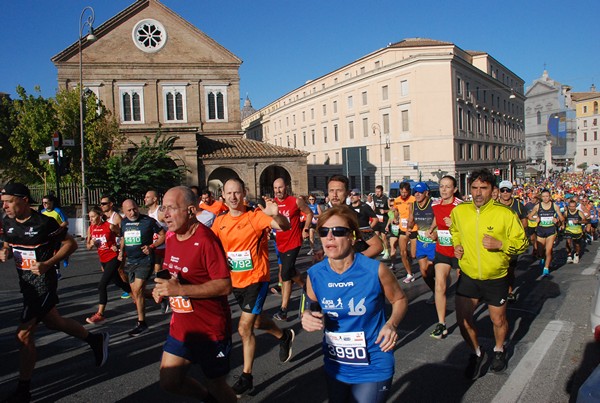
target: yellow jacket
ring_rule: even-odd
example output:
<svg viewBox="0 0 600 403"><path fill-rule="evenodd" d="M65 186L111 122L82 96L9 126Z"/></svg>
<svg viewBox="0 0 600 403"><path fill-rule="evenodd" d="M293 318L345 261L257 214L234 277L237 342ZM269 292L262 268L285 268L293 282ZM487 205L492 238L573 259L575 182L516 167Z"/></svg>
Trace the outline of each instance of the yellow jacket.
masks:
<svg viewBox="0 0 600 403"><path fill-rule="evenodd" d="M490 201L478 209L472 202L465 202L455 207L451 213L452 224L450 228L453 246L461 245L465 251L459 262L460 270L471 278L479 280L486 280L502 278L506 276L511 256L521 254L528 248L528 242L521 222L513 210L494 200ZM483 237L485 233L503 242L500 250L488 250L483 247Z"/></svg>

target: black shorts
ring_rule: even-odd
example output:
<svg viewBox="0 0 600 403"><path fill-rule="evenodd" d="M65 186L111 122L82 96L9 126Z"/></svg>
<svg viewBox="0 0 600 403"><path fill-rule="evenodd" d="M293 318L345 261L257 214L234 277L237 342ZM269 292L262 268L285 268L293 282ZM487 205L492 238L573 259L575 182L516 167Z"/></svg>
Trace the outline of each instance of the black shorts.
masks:
<svg viewBox="0 0 600 403"><path fill-rule="evenodd" d="M281 274L282 281L290 281L297 275L296 268L296 260L299 254L301 246L285 252L279 252L279 256L282 265Z"/></svg>
<svg viewBox="0 0 600 403"><path fill-rule="evenodd" d="M555 226L547 227L539 226L537 227L536 228L536 235L541 238L546 238L557 234L557 231Z"/></svg>
<svg viewBox="0 0 600 403"><path fill-rule="evenodd" d="M536 233L536 228L538 227L529 227L529 226L525 228L526 235L529 239L533 234L534 236Z"/></svg>
<svg viewBox="0 0 600 403"><path fill-rule="evenodd" d="M257 315L261 314L268 290L269 282L259 282L243 288L233 288L233 293L242 311L248 313Z"/></svg>
<svg viewBox="0 0 600 403"><path fill-rule="evenodd" d="M509 284L507 276L499 279L483 280L479 280L473 279L461 272L456 285L456 295L479 300L484 302L490 305L499 307L505 304L508 296Z"/></svg>
<svg viewBox="0 0 600 403"><path fill-rule="evenodd" d="M374 228L374 231L377 232L381 233L385 233L385 228L387 224L387 220L384 220L384 222L380 222L378 221Z"/></svg>
<svg viewBox="0 0 600 403"><path fill-rule="evenodd" d="M458 260L456 257L449 257L440 253L436 251L435 254L434 260L433 262L434 266L438 263L446 264L451 266L452 269L459 269Z"/></svg>
<svg viewBox="0 0 600 403"><path fill-rule="evenodd" d="M206 377L210 379L218 378L227 375L230 370L230 362L231 340L216 341L208 340L204 341L184 342L178 340L169 335L163 347L164 351L187 360L195 364L199 364Z"/></svg>
<svg viewBox="0 0 600 403"><path fill-rule="evenodd" d="M415 230L408 235L409 239L416 239L418 234ZM399 231L399 236L407 236L407 235L406 231L400 230Z"/></svg>
<svg viewBox="0 0 600 403"><path fill-rule="evenodd" d="M25 323L33 319L36 319L36 324L43 320L44 316L53 308L58 304L59 300L56 290L51 290L41 295L39 295L32 293L23 293L23 309L20 318L21 323Z"/></svg>
<svg viewBox="0 0 600 403"><path fill-rule="evenodd" d="M144 259L138 262L131 262L127 261L124 267L124 271L128 277L129 283L133 283L137 279L141 279L145 281L149 280L151 276L154 271L154 264L153 260L149 257L146 259Z"/></svg>

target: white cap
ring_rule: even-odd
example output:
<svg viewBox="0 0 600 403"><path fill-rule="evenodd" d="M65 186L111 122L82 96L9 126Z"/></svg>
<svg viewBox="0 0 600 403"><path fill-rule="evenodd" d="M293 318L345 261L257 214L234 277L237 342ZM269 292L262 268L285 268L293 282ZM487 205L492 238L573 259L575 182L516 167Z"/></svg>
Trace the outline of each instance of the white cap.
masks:
<svg viewBox="0 0 600 403"><path fill-rule="evenodd" d="M502 180L504 181L501 181L498 187L499 189L506 188L510 190L514 189L513 188L513 186L511 182L507 180Z"/></svg>

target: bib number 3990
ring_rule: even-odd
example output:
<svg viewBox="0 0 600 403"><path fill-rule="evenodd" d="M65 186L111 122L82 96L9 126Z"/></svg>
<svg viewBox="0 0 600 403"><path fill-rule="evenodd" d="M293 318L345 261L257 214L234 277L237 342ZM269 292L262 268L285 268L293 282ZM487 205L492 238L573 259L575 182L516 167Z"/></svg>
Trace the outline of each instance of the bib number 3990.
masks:
<svg viewBox="0 0 600 403"><path fill-rule="evenodd" d="M326 353L330 359L339 363L349 365L369 365L368 352L367 354L364 332L347 332L345 333L325 332L325 341L327 345L327 351Z"/></svg>

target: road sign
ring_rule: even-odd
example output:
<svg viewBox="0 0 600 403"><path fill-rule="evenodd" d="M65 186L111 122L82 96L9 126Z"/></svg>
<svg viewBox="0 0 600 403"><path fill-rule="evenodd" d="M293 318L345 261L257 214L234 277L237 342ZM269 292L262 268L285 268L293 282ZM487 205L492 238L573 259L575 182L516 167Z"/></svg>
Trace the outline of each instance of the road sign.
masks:
<svg viewBox="0 0 600 403"><path fill-rule="evenodd" d="M65 146L75 146L75 140L73 139L63 139L62 145Z"/></svg>
<svg viewBox="0 0 600 403"><path fill-rule="evenodd" d="M54 157L47 154L39 154L39 160L52 160L53 158Z"/></svg>
<svg viewBox="0 0 600 403"><path fill-rule="evenodd" d="M494 175L499 176L500 174L500 169L496 168L495 170L494 168Z"/></svg>

